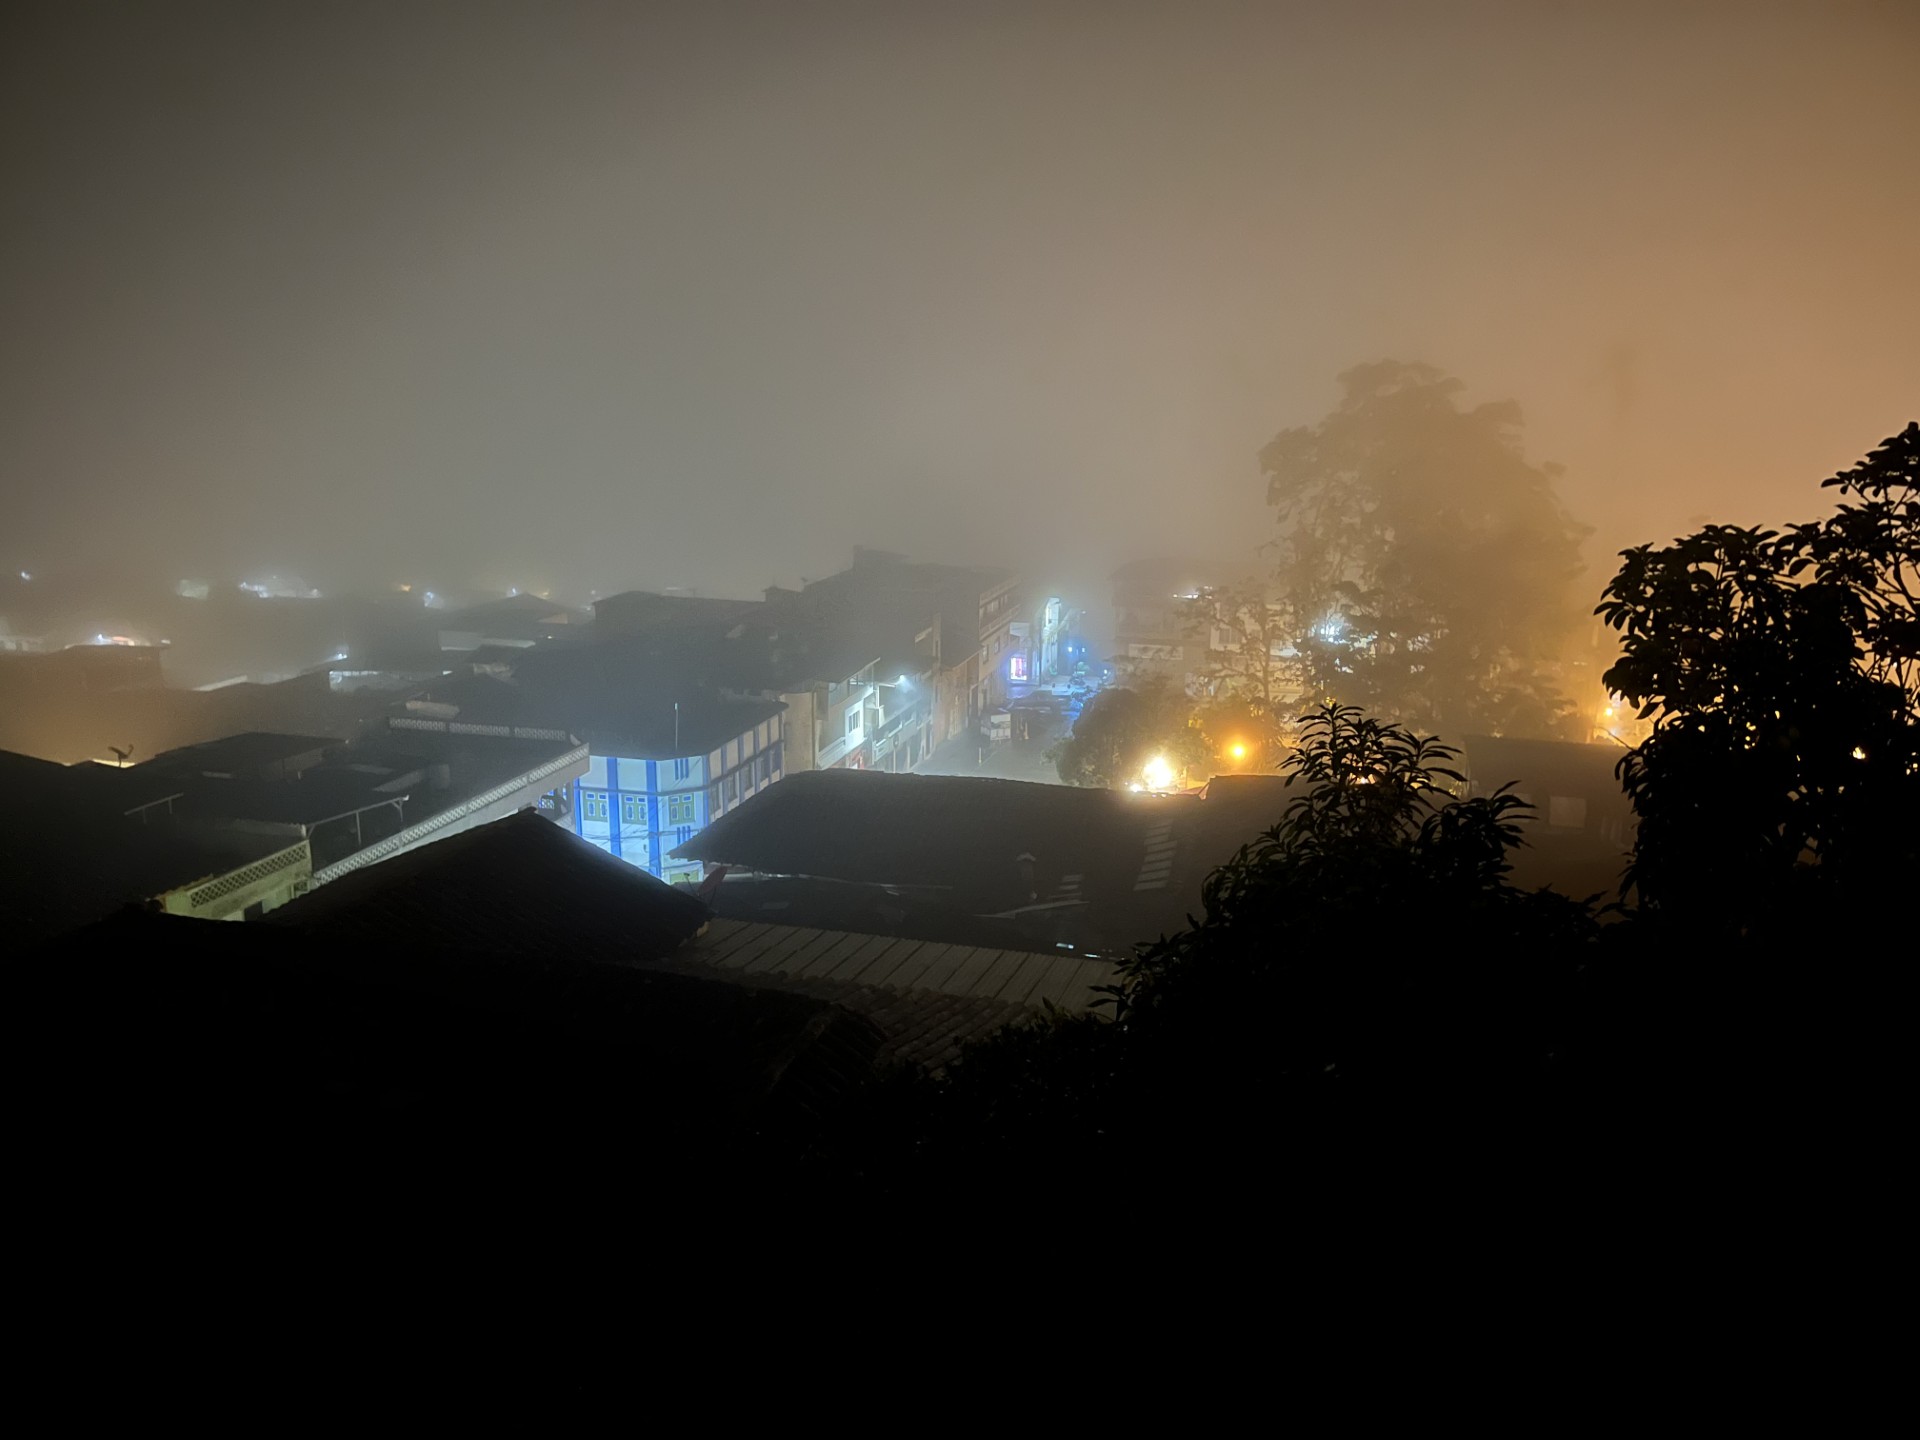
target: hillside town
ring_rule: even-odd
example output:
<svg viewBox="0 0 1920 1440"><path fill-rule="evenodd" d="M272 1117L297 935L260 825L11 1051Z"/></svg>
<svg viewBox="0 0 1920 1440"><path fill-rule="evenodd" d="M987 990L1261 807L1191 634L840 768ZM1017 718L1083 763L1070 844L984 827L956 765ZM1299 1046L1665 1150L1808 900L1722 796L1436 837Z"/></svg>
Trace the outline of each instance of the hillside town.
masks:
<svg viewBox="0 0 1920 1440"><path fill-rule="evenodd" d="M927 1339L1099 1347L1071 1376L1150 1428L1142 1384L1179 1386L1182 1426L1281 1375L1285 1416L1448 1415L1428 1365L1487 1410L1658 1392L1654 1413L1793 1423L1777 1392L1806 1382L1823 1431L1885 1371L1884 1290L1910 1084L1904 982L1920 848L1920 372L1904 315L1920 314L1913 3L1430 4L532 0L21 0L0 8L0 951L10 960L18 1410L66 1424L442 1426L561 1432L696 1386L708 1426L798 1400L732 1337L860 1346L851 1310L923 1356L878 1374L927 1405ZM1841 1337L1847 1364L1821 1372L1811 1334Z"/></svg>

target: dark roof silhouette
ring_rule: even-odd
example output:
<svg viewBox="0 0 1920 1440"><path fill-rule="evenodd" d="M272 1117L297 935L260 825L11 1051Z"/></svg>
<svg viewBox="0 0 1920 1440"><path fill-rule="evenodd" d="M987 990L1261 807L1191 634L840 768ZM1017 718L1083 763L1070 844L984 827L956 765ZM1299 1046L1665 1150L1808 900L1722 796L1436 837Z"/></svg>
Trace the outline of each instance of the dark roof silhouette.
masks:
<svg viewBox="0 0 1920 1440"><path fill-rule="evenodd" d="M602 962L646 960L666 955L701 931L711 914L697 899L611 856L533 812L524 811L353 872L266 916L265 923L361 945L398 941L477 954L576 955Z"/></svg>
<svg viewBox="0 0 1920 1440"><path fill-rule="evenodd" d="M290 762L305 761L310 765L326 752L343 746L343 738L250 730L165 751L149 761L147 765L204 774L248 778L278 778Z"/></svg>
<svg viewBox="0 0 1920 1440"><path fill-rule="evenodd" d="M877 772L830 770L794 773L721 818L673 852L677 856L764 872L891 884L970 889L983 874L997 877L1023 852L1077 857L1086 866L1117 858L1144 826L1147 807L1123 792L977 777L891 775Z"/></svg>
<svg viewBox="0 0 1920 1440"><path fill-rule="evenodd" d="M692 682L683 682L663 667L645 664L617 646L595 646L567 650L532 652L514 664L510 678L484 674L458 678L433 688L433 702L454 707L461 722L524 727L554 727L577 735L598 753L660 759L706 754L785 710L783 701L727 698Z"/></svg>
<svg viewBox="0 0 1920 1440"><path fill-rule="evenodd" d="M233 870L298 843L289 837L182 827L165 816L148 825L125 811L165 795L169 787L156 788L138 772L93 765L66 767L0 751L0 904L4 904L9 935L15 944L30 944L94 923L126 904L140 903L196 881Z"/></svg>
<svg viewBox="0 0 1920 1440"><path fill-rule="evenodd" d="M125 767L87 762L68 766L0 749L0 800L13 806L38 805L67 807L104 815L123 815L181 792L177 777L140 766Z"/></svg>
<svg viewBox="0 0 1920 1440"><path fill-rule="evenodd" d="M262 924L199 921L127 911L30 958L21 986L47 1070L63 1077L49 1125L80 1148L126 1146L166 1148L169 1167L203 1146L202 1161L251 1169L263 1148L282 1144L302 1163L322 1161L328 1141L362 1161L384 1146L403 1164L427 1147L547 1146L560 1158L615 1165L654 1185L684 1156L801 1144L827 1110L867 1079L882 1037L867 1021L805 995L568 957L559 943L516 953L472 949L463 934L306 931Z"/></svg>
<svg viewBox="0 0 1920 1440"><path fill-rule="evenodd" d="M792 774L717 821L673 853L785 879L769 888L774 907L755 905L764 882L726 881L713 903L721 915L827 928L859 929L960 943L1113 953L1180 928L1199 909L1205 876L1281 817L1287 798L1277 777L1221 787L1218 797L1155 796L979 777L906 775L834 770ZM983 918L994 923L997 934L978 930ZM971 918L957 926L949 918L958 912Z"/></svg>

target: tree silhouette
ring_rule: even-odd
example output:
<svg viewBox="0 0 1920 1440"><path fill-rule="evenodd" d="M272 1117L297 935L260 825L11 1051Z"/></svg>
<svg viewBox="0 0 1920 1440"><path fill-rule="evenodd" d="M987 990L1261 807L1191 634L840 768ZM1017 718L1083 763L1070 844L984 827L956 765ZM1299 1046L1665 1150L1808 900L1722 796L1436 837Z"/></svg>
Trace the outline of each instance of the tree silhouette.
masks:
<svg viewBox="0 0 1920 1440"><path fill-rule="evenodd" d="M1461 732L1550 733L1565 723L1570 708L1553 683L1554 664L1578 614L1571 585L1582 569L1577 550L1585 529L1571 519L1552 488L1559 467L1528 463L1519 444L1519 408L1509 401L1462 411L1455 402L1461 383L1428 366L1382 361L1343 373L1344 399L1319 425L1283 430L1260 454L1281 531L1276 581L1302 629L1297 639L1312 691L1415 726Z"/></svg>
<svg viewBox="0 0 1920 1440"><path fill-rule="evenodd" d="M1495 1127L1536 1126L1571 1052L1576 979L1594 944L1595 922L1586 904L1509 883L1509 854L1521 841L1522 802L1509 793L1461 801L1450 748L1347 707L1327 706L1310 716L1283 767L1297 791L1279 821L1208 879L1203 914L1123 964L1105 1016L1054 1016L1048 1024L1007 1032L971 1051L950 1076L919 1093L920 1109L895 1123L916 1184L990 1172L1147 1184L1169 1172L1193 1181L1264 1164L1282 1134L1294 1159L1367 1151L1401 1160L1425 1136L1464 1145L1460 1113Z"/></svg>
<svg viewBox="0 0 1920 1440"><path fill-rule="evenodd" d="M1651 738L1622 758L1620 775L1640 819L1627 884L1647 914L1741 935L1802 933L1896 908L1920 855L1913 818L1920 801L1920 692L1916 691L1915 573L1920 551L1920 504L1915 500L1920 427L1911 425L1861 465L1826 482L1850 498L1830 517L1779 531L1712 526L1665 546L1628 549L1597 613L1622 636L1622 655L1605 682L1655 720Z"/></svg>
<svg viewBox="0 0 1920 1440"><path fill-rule="evenodd" d="M1086 704L1069 734L1048 752L1064 784L1119 788L1138 778L1148 759L1163 754L1177 774L1206 762L1205 742L1186 694L1161 678L1133 687L1115 687L1101 690Z"/></svg>
<svg viewBox="0 0 1920 1440"><path fill-rule="evenodd" d="M1279 716L1296 706L1306 678L1297 646L1299 627L1290 607L1273 596L1271 585L1256 582L1210 587L1185 604L1186 633L1196 659L1189 673L1206 700L1239 702L1258 716Z"/></svg>

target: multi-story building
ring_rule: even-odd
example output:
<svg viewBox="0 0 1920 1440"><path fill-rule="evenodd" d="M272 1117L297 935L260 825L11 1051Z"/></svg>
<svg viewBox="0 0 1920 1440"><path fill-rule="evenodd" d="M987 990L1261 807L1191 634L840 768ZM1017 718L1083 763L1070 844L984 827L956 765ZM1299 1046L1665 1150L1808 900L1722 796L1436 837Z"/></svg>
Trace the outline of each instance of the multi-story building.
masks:
<svg viewBox="0 0 1920 1440"><path fill-rule="evenodd" d="M668 853L755 794L784 777L787 739L783 723L785 706L777 701L709 699L673 707L679 712L673 731L654 723L633 723L642 716L605 717L606 725L586 725L591 759L572 793L571 815L562 817L577 834L612 855L668 881L700 878L702 866L696 861L675 861Z"/></svg>
<svg viewBox="0 0 1920 1440"><path fill-rule="evenodd" d="M722 692L710 680L731 659L717 641L660 647L651 636L628 635L599 644L541 648L436 688L430 699L408 703L411 714L448 721L471 733L531 733L544 727L575 739L583 751L577 780L555 787L539 808L596 846L665 880L699 875L699 865L671 863L666 853L786 773L788 742L785 704L776 697Z"/></svg>
<svg viewBox="0 0 1920 1440"><path fill-rule="evenodd" d="M1026 613L1023 584L1010 572L998 569L913 562L888 552L856 548L852 567L794 594L793 601L818 624L832 625L846 631L863 624L883 654L906 654L933 691L914 699L925 710L928 749L962 730L981 728L987 713L1007 700L1011 687L1031 682L1036 671L1035 616Z"/></svg>
<svg viewBox="0 0 1920 1440"><path fill-rule="evenodd" d="M1219 582L1219 568L1192 561L1157 559L1132 562L1113 573L1114 649L1110 662L1120 678L1165 676L1183 684L1194 666L1191 605L1204 589Z"/></svg>

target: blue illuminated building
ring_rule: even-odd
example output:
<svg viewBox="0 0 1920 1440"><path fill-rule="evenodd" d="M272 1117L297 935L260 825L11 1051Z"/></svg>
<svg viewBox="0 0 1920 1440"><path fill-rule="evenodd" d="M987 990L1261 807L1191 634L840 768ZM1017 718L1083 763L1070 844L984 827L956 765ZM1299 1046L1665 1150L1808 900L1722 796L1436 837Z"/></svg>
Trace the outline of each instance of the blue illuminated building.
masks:
<svg viewBox="0 0 1920 1440"><path fill-rule="evenodd" d="M709 824L783 776L785 743L782 702L726 699L681 706L677 743L657 725L635 732L583 726L591 756L588 768L572 789L572 828L590 843L665 880L701 877L699 862L672 860L669 853Z"/></svg>
<svg viewBox="0 0 1920 1440"><path fill-rule="evenodd" d="M534 649L508 665L489 663L433 689L432 698L407 702L409 711L444 720L452 733L509 734L513 727L543 726L569 734L586 745L591 759L580 779L546 797L540 808L591 843L663 879L700 878L700 864L669 859L672 849L786 774L786 702L772 696L719 693L687 673L692 665L664 663L635 645L585 645Z"/></svg>

